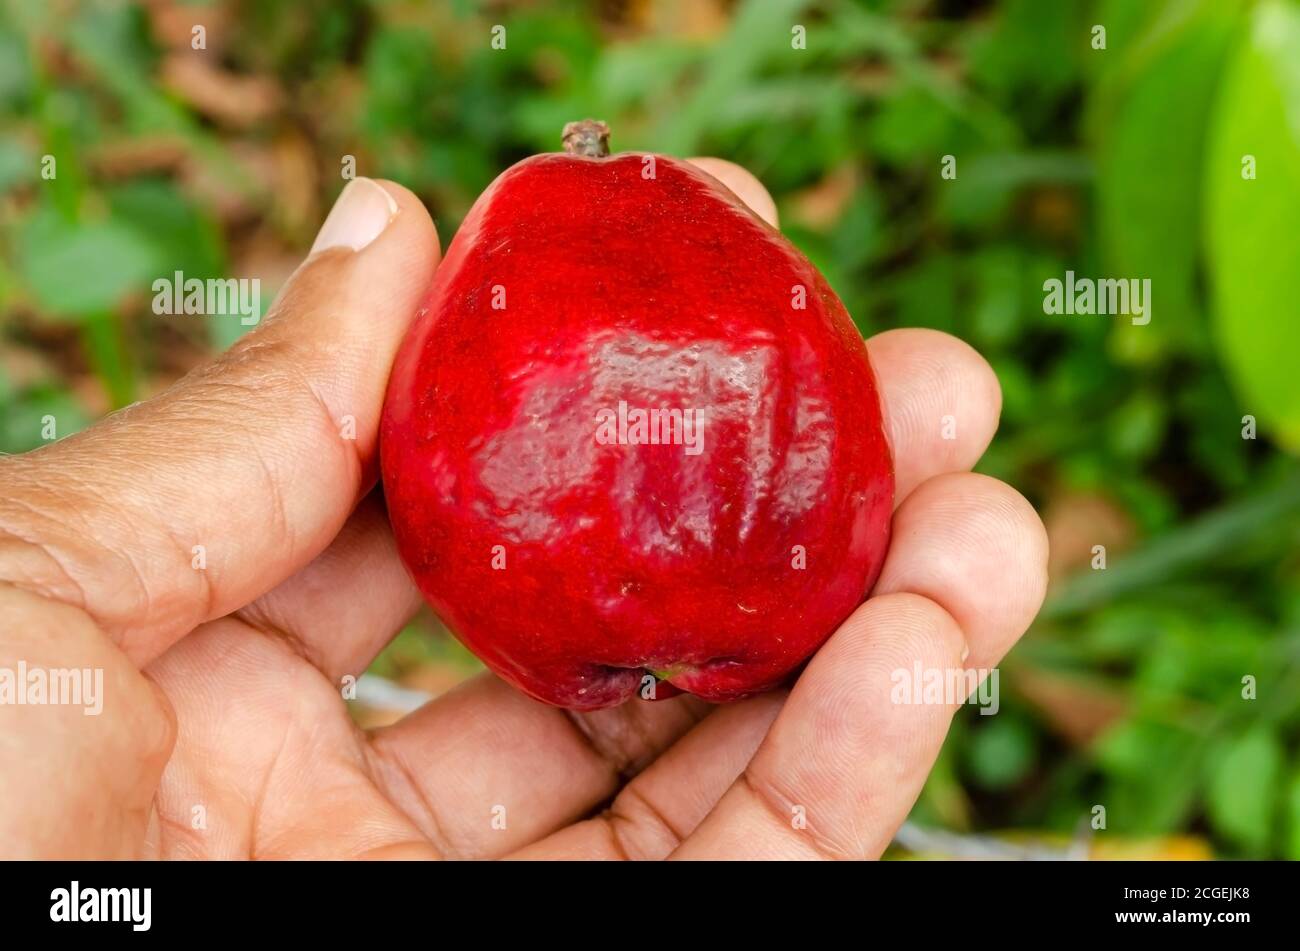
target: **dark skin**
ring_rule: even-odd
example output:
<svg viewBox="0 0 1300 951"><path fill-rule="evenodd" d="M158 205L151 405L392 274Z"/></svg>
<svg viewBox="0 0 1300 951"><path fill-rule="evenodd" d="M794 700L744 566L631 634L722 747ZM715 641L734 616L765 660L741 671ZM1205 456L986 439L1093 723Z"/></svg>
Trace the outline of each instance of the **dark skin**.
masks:
<svg viewBox="0 0 1300 951"><path fill-rule="evenodd" d="M224 355L158 397L115 414L84 433L0 463L0 664L104 670L104 710L96 717L71 706L0 706L0 855L7 857L403 857L798 858L878 856L907 815L943 742L954 706L890 703L890 671L911 666L992 668L1031 622L1045 591L1046 542L1039 518L1014 489L970 471L996 430L1001 395L989 366L963 342L930 331L893 331L869 340L895 457L897 492L893 545L873 594L835 633L790 688L716 709L687 696L578 715L539 704L485 673L389 727L368 734L353 725L340 691L408 621L420 602L397 557L376 484L375 436L388 366L438 262L438 238L421 202L399 185L357 180L264 322ZM772 200L752 176L728 162L695 160L774 224ZM945 416L955 421L955 438L944 439Z"/></svg>

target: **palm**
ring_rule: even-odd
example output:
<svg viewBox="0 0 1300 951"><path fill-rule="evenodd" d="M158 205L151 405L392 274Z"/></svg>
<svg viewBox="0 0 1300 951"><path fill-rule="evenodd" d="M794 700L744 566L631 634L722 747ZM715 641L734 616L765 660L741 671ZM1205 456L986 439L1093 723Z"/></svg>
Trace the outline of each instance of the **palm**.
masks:
<svg viewBox="0 0 1300 951"><path fill-rule="evenodd" d="M155 800L158 822L151 825L144 851L162 858L455 857L498 857L520 849L587 813L616 792L624 781L705 714L707 706L688 698L574 716L534 703L488 675L481 676L440 702L372 735L353 725L339 688L338 656L306 659L293 631L326 621L305 608L279 630L265 620L310 580L315 565L246 610L198 628L147 669L174 705L179 725L177 744ZM577 829L578 839L540 843L543 855L557 854L585 844L614 847L645 856L667 854L676 843L659 828L630 830L615 822L616 838L591 836L598 829ZM754 702L755 726L767 723L775 697ZM675 813L701 800L698 788L665 805ZM609 815L636 820L635 805L626 797ZM730 760L752 751L761 733L753 728L748 748L729 751Z"/></svg>

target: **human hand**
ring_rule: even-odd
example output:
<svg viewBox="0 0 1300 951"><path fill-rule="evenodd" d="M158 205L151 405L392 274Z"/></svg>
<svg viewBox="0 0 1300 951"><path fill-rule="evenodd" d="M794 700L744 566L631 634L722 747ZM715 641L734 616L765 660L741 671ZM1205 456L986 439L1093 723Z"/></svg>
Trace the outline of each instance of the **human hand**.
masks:
<svg viewBox="0 0 1300 951"><path fill-rule="evenodd" d="M89 717L77 706L0 704L0 855L7 857L631 857L796 858L876 856L908 813L942 743L954 705L891 704L891 670L991 668L1032 620L1045 588L1046 541L1036 514L1012 488L969 472L996 429L1001 394L988 364L957 339L928 331L893 331L869 340L895 457L897 493L893 543L873 594L819 651L792 688L716 709L687 696L578 715L540 704L484 674L389 727L367 735L351 724L338 685L360 673L421 603L396 554L376 482L376 433L388 367L438 263L437 235L420 201L398 185L359 180L351 184L265 322L222 357L156 398L121 411L83 433L0 465L0 671L102 669L102 713ZM775 207L756 179L729 163L701 158L699 163L771 222ZM955 417L955 438L944 439L943 416Z"/></svg>

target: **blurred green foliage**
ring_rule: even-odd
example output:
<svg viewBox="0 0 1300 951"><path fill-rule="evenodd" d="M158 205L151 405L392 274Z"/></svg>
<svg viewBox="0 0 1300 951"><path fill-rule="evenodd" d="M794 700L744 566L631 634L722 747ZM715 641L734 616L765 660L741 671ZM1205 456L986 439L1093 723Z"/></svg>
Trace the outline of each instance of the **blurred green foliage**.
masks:
<svg viewBox="0 0 1300 951"><path fill-rule="evenodd" d="M42 419L54 416L60 437L160 386L242 332L237 320L157 318L148 312L149 282L160 276L282 276L339 187L347 155L361 174L398 179L423 196L447 240L477 195L511 161L555 146L563 122L591 114L611 122L615 148L725 156L754 170L777 198L784 230L828 276L866 335L895 326L937 327L970 341L994 364L1004 388L1003 428L980 468L1019 487L1044 513L1054 542L1052 595L1041 619L1004 666L999 716L960 715L915 815L953 828L1073 831L1106 806L1106 837L1204 837L1218 855L1300 858L1300 479L1292 453L1300 446L1300 311L1293 288L1300 260L1300 8L1291 0L794 0L493 4L372 1L153 3L8 0L0 10L0 310L3 314L0 450L20 452L42 444ZM1066 274L1152 279L1153 321L1044 314L1043 281ZM191 24L207 24L206 72L192 70ZM491 48L492 25L507 26L506 49ZM1106 569L1093 569L1095 543L1108 546ZM1259 439L1242 438L1246 415L1258 419ZM1256 159L1257 179L1242 178L1244 155ZM940 176L945 155L955 158L956 178ZM806 27L806 49L794 44L793 24ZM46 155L57 161L57 176L41 177Z"/></svg>

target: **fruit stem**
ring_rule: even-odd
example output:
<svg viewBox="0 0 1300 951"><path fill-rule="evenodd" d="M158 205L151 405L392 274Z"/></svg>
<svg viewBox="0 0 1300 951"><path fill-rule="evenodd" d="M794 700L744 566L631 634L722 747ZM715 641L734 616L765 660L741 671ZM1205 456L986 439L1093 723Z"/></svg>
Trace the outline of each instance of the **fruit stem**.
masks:
<svg viewBox="0 0 1300 951"><path fill-rule="evenodd" d="M609 127L602 121L591 119L586 119L565 124L562 135L563 150L568 154L592 157L606 157L609 153L608 141L609 137Z"/></svg>

